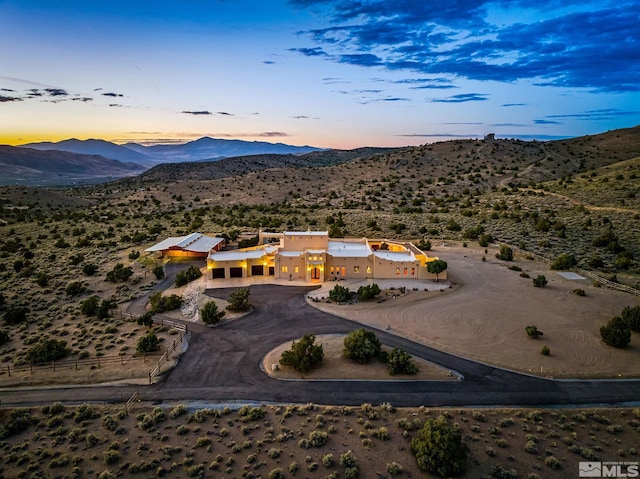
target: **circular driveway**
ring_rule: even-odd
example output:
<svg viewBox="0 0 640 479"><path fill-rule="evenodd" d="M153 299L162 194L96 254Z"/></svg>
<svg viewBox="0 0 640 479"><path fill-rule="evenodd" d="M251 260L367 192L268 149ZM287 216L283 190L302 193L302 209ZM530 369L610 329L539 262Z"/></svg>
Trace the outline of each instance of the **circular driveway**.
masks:
<svg viewBox="0 0 640 479"><path fill-rule="evenodd" d="M376 334L383 344L404 349L413 355L458 372L465 378L461 381L332 381L277 380L264 373L260 367L263 357L279 344L297 339L306 333L321 334L344 334L364 326L358 323L317 310L306 303L304 295L314 288L271 285L250 286L253 312L242 318L222 323L212 328L199 324L189 323L191 334L189 349L161 382L152 386L102 386L2 391L2 404L27 404L56 401L119 401L138 390L143 400L160 401L175 401L316 403L342 405L389 402L397 406L460 406L483 405L503 406L617 404L640 400L640 380L609 381L603 380L549 380L504 370L448 354L377 329ZM234 289L215 290L216 297L227 297Z"/></svg>

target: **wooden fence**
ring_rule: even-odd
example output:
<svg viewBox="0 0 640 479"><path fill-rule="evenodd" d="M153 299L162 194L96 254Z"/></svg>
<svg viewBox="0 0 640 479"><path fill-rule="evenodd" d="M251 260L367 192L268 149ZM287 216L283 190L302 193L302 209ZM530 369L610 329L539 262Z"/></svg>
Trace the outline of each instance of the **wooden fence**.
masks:
<svg viewBox="0 0 640 479"><path fill-rule="evenodd" d="M577 269L578 273L587 277L598 283L611 288L632 294L640 297L640 290L618 283L608 280L593 273L582 269Z"/></svg>
<svg viewBox="0 0 640 479"><path fill-rule="evenodd" d="M138 391L136 391L127 401L125 404L125 410L128 415L135 403L139 402L141 399Z"/></svg>
<svg viewBox="0 0 640 479"><path fill-rule="evenodd" d="M167 362L171 356L171 355L183 342L186 334L181 332L178 338L174 340L167 350L163 353L149 373L149 384L152 384L153 380L160 372L161 368L165 362Z"/></svg>
<svg viewBox="0 0 640 479"><path fill-rule="evenodd" d="M65 359L43 363L31 363L14 366L7 364L6 371L8 375L23 373L28 372L30 373L50 370L54 372L66 369L72 369L77 370L85 368L95 369L104 366L115 364L124 365L131 361L137 361L142 360L145 362L150 359L153 360L161 354L159 353L147 353L145 354L136 354L128 356L123 355L111 356L99 356L92 358L79 359L77 358ZM4 367L1 372L5 372Z"/></svg>

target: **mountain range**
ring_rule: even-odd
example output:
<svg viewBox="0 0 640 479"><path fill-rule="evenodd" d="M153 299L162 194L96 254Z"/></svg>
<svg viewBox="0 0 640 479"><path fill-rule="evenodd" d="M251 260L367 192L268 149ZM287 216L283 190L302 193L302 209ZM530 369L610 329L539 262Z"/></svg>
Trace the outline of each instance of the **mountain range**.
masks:
<svg viewBox="0 0 640 479"><path fill-rule="evenodd" d="M121 145L98 139L81 140L75 139L69 139L54 143L48 142L23 144L19 146L39 150L54 150L81 154L98 155L123 162L133 162L146 167L150 167L163 163L175 163L201 161L213 161L225 158L261 154L303 154L322 149L309 146L296 146L279 143L272 143L256 141L232 140L203 137L197 140L180 144L164 144L147 146L136 143L129 143Z"/></svg>
<svg viewBox="0 0 640 479"><path fill-rule="evenodd" d="M283 155L298 155L323 150L309 146L294 146L281 143L255 142L204 137L194 141L180 144L146 146L135 143L120 145L100 139L79 140L74 138L57 142L30 143L14 147L0 144L0 166L3 170L0 185L28 185L59 186L73 184L99 183L122 177L135 176L155 166L167 163L197 162L216 161L231 157L268 154Z"/></svg>
<svg viewBox="0 0 640 479"><path fill-rule="evenodd" d="M0 168L2 172L0 179L0 185L29 185L54 186L76 184L99 183L127 176L138 175L148 168L134 162L125 162L100 156L51 150L41 151L33 149L0 145Z"/></svg>

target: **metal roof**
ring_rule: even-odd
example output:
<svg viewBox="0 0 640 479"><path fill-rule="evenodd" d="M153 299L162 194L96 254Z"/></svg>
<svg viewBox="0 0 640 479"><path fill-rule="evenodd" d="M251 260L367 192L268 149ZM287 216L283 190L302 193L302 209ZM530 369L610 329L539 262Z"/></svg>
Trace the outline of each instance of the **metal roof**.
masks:
<svg viewBox="0 0 640 479"><path fill-rule="evenodd" d="M178 248L187 251L204 253L208 252L216 246L223 242L224 238L211 237L198 233L192 233L188 235L177 237L170 237L146 249L145 252L154 252L166 250L173 248Z"/></svg>

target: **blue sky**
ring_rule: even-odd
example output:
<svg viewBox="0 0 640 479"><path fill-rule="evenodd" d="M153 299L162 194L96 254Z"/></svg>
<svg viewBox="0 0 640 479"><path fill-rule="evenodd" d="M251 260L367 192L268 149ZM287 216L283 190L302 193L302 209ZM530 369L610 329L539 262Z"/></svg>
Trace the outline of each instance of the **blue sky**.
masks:
<svg viewBox="0 0 640 479"><path fill-rule="evenodd" d="M101 138L118 142L180 142L207 136L342 148L410 145L461 137L479 137L491 132L500 137L550 139L596 133L640 124L640 0L543 0L539 1L403 0L261 0L111 1L107 2L0 0L0 143L13 144L71 138Z"/></svg>

